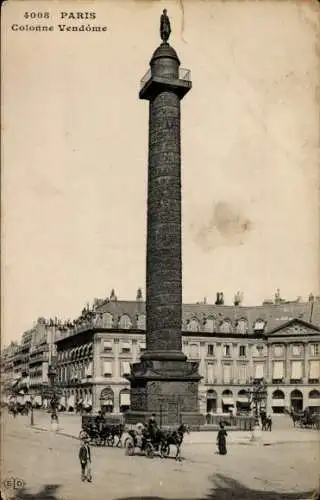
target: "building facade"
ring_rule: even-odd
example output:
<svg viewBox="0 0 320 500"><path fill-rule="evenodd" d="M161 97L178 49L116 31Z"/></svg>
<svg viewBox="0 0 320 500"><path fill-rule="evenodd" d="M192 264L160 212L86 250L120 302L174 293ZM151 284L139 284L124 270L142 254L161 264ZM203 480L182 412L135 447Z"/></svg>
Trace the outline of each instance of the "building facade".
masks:
<svg viewBox="0 0 320 500"><path fill-rule="evenodd" d="M232 407L238 411L248 411L248 391L254 379L264 378L268 386L268 394L266 404L268 413L278 413L291 408L320 407L319 378L320 374L320 303L297 303L265 304L254 308L204 304L187 304L183 306L183 321L182 334L183 350L189 361L197 361L202 379L199 386L199 405L201 413L229 411ZM56 339L57 351L57 382L63 391L62 404L69 408L74 408L77 401L81 401L96 411L103 407L109 412L117 413L125 411L130 405L130 385L126 378L130 373L130 364L138 361L145 348L145 314L144 303L141 299L134 301L118 301L114 295L107 301L83 312L73 326L61 328Z"/></svg>
<svg viewBox="0 0 320 500"><path fill-rule="evenodd" d="M49 366L56 363L56 351L55 338L56 326L53 321L47 321L43 318L39 318L35 326L31 331L31 338L29 354L29 389L28 393L33 396L34 402L41 406L46 400L45 391L49 384L49 380L48 376Z"/></svg>
<svg viewBox="0 0 320 500"><path fill-rule="evenodd" d="M320 407L320 301L315 300L310 302L268 303L255 307L217 305L204 303L183 305L182 343L184 352L190 361L197 361L202 378L199 385L199 404L201 413L222 412L234 408L238 411L248 411L248 391L254 379L264 378L268 385L267 410L274 413L283 412L285 408ZM77 319L65 322L39 319L34 327L23 334L20 344L12 344L1 352L1 389L3 400L14 391L27 400L31 395L38 404L43 404L43 391L48 385L48 371L50 364L56 364L56 383L62 391L61 402L65 407L74 409L77 401L82 401L88 409L99 410L102 406L109 412L117 413L125 411L130 407L130 386L126 377L130 372L130 364L137 361L146 348L145 337L146 320L145 305L140 291L135 301L120 301L113 291L109 299L95 301L93 307L86 307Z"/></svg>
<svg viewBox="0 0 320 500"><path fill-rule="evenodd" d="M6 381L2 395L5 400L13 396L17 397L20 402L30 401L31 397L37 405L41 406L46 398L44 396L44 390L49 385L48 376L48 370L51 363L55 363L55 353L56 349L55 338L55 332L57 327L52 320L47 322L44 318L39 318L33 328L23 333L21 343L19 344L12 344L5 349L2 354L3 362L3 375Z"/></svg>

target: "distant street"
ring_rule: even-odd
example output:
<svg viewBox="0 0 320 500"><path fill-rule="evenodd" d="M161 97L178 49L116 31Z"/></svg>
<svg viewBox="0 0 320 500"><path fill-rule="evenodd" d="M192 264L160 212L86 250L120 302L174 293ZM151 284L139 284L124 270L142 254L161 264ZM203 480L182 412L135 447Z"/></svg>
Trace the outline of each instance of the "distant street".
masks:
<svg viewBox="0 0 320 500"><path fill-rule="evenodd" d="M4 432L2 466L2 479L14 477L24 481L25 489L17 491L14 498L12 491L2 488L4 498L66 500L84 500L90 498L94 500L110 500L139 498L235 500L245 499L264 500L284 500L310 498L310 492L317 486L317 474L319 467L319 448L316 440L317 432L291 429L287 431L275 430L273 434L273 443L268 446L247 444L237 433L229 433L228 456L217 456L213 433L191 433L182 449L183 462L179 463L172 459L149 459L142 456L131 457L125 456L124 449L108 448L92 448L93 462L93 483L81 483L80 478L80 468L78 460L79 442L75 439L47 431L28 428L31 416L14 418L5 411L2 415ZM80 417L60 415L60 426L69 429L80 426ZM35 423L42 428L48 427L49 415L42 412L35 412ZM277 444L277 435L280 443L289 432L300 443Z"/></svg>

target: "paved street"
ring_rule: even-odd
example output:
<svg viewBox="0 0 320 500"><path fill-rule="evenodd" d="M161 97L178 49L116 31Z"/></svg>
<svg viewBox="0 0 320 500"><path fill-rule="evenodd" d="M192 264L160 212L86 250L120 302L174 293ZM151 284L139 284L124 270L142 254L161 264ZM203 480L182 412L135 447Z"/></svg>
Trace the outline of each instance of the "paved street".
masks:
<svg viewBox="0 0 320 500"><path fill-rule="evenodd" d="M124 456L124 449L108 448L93 448L93 483L81 483L80 478L80 469L77 456L79 444L77 440L47 431L32 429L28 426L31 417L18 417L14 419L4 411L2 429L4 433L3 448L2 479L12 476L22 479L26 486L16 494L16 498L26 499L37 498L43 500L83 500L89 498L100 500L120 500L156 498L160 499L257 500L283 500L311 498L310 492L317 486L317 473L319 466L319 455L316 432L290 429L286 431L279 429L271 433L275 436L269 446L259 445L250 445L248 441L239 440L239 433L229 433L228 456L217 455L214 443L214 433L201 433L201 440L208 444L201 444L197 433L190 434L183 447L182 455L184 459L181 464L172 459L148 459L141 456L132 457ZM35 423L40 427L45 428L50 415L35 411ZM79 417L63 415L59 418L61 427L71 427L71 422L80 421ZM289 433L296 438L285 444L281 444ZM10 490L3 490L5 498L9 498Z"/></svg>

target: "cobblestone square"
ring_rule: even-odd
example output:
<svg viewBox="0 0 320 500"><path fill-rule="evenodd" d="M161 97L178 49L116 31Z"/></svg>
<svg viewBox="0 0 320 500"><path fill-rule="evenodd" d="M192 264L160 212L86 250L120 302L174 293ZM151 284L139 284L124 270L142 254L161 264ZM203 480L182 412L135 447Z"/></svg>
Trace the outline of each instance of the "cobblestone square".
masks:
<svg viewBox="0 0 320 500"><path fill-rule="evenodd" d="M273 431L273 442L269 441L269 445L252 445L238 433L228 433L228 454L224 456L216 455L215 432L191 433L182 448L182 463L176 462L173 458L163 459L157 457L150 459L143 456L127 457L123 448L92 448L93 483L82 483L80 479L80 468L78 460L79 441L63 435L41 430L49 420L49 414L35 412L36 429L29 428L29 417L13 417L3 414L3 432L2 481L11 476L24 481L25 488L14 492L3 489L3 497L21 499L80 500L90 498L100 500L159 499L264 500L284 500L310 498L317 485L319 464L319 449L316 432L290 429L291 434L297 436L285 443L282 437L290 434L280 429ZM72 421L80 421L80 417L62 415L59 422L62 428Z"/></svg>

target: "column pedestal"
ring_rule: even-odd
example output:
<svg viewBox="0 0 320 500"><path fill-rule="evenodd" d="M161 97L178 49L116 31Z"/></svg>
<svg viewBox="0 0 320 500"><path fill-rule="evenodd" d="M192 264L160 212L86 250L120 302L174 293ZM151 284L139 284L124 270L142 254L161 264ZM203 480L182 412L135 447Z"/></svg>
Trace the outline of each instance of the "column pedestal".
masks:
<svg viewBox="0 0 320 500"><path fill-rule="evenodd" d="M126 414L126 423L135 423L148 420L152 413L156 413L158 421L161 426L175 426L181 423L197 426L203 424L203 416L199 413L198 390L198 384L200 377L198 373L198 363L182 361L152 360L147 359L132 365L132 372L129 378L131 385L131 409Z"/></svg>

